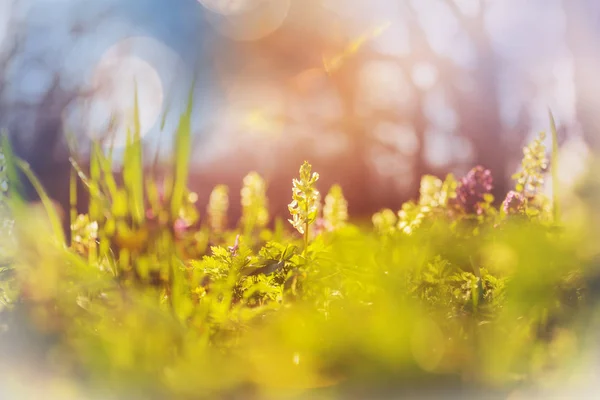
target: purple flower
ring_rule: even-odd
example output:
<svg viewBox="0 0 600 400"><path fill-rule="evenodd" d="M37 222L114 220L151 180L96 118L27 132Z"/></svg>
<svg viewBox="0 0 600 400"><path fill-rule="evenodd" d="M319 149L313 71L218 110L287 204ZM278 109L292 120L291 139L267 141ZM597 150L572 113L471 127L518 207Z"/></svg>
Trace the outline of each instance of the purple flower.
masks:
<svg viewBox="0 0 600 400"><path fill-rule="evenodd" d="M521 193L514 191L510 191L507 195L502 205L504 212L508 215L520 214L523 210L525 203L525 197Z"/></svg>
<svg viewBox="0 0 600 400"><path fill-rule="evenodd" d="M456 204L467 213L470 214L474 213L479 215L483 213L484 210L481 204L485 202L485 196L490 193L493 187L493 179L490 171L478 165L459 181L456 193Z"/></svg>

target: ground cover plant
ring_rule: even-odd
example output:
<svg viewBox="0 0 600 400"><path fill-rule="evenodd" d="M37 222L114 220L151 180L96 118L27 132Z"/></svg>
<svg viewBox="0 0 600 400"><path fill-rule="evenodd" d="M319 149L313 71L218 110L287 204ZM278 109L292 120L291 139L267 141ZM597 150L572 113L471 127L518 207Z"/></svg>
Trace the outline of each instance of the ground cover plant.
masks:
<svg viewBox="0 0 600 400"><path fill-rule="evenodd" d="M112 153L97 143L91 147L89 172L83 172L75 155L72 159L71 240L66 243L59 216L26 164L14 156L7 138L3 138L2 199L15 243L8 263L2 266L1 306L5 343L15 330L54 373L72 378L103 398L303 398L374 398L376 393L399 394L434 388L440 391L479 389L509 393L519 387L545 387L579 376L582 355L591 345L587 329L597 321L596 295L598 260L596 245L600 183L595 168L562 209L542 192L545 177L556 168L556 146L548 157L542 134L524 149L522 165L514 176L515 188L497 203L491 194L494 173L478 165L462 178L422 176L419 198L395 210L385 209L373 215L371 226L353 224L341 186L319 188L319 174L305 161L290 188L289 219L270 217L265 181L254 171L245 176L241 194L243 214L235 229L227 229L228 187L215 186L206 211L196 208L197 195L186 188L190 143L191 98L175 135L173 161L166 176L145 168L136 110L123 158L123 183L114 179ZM20 173L32 181L46 207L46 216L33 215L20 196ZM83 180L90 194L89 213L77 216L76 179ZM557 193L556 174L551 174Z"/></svg>

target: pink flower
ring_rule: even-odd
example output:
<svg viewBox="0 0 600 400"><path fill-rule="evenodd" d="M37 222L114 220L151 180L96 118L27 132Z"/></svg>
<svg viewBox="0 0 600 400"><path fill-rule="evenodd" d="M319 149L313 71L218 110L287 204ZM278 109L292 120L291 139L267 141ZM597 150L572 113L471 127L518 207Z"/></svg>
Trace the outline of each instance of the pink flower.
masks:
<svg viewBox="0 0 600 400"><path fill-rule="evenodd" d="M147 209L145 214L147 219L150 220L154 219L156 216L151 208Z"/></svg>
<svg viewBox="0 0 600 400"><path fill-rule="evenodd" d="M326 226L324 218L320 217L319 217L315 220L313 233L316 237L317 236L326 230Z"/></svg>
<svg viewBox="0 0 600 400"><path fill-rule="evenodd" d="M176 219L173 225L173 229L174 233L177 238L181 238L186 232L191 225L185 219L179 218L177 219Z"/></svg>
<svg viewBox="0 0 600 400"><path fill-rule="evenodd" d="M507 195L502 205L504 212L508 215L520 214L523 210L525 205L525 200L524 196L520 193L515 191L510 191Z"/></svg>

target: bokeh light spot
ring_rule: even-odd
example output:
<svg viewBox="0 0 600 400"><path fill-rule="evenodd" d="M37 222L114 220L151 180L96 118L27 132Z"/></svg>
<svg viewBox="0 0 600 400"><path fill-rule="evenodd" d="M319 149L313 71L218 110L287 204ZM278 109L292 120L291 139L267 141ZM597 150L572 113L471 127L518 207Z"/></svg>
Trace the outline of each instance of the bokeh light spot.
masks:
<svg viewBox="0 0 600 400"><path fill-rule="evenodd" d="M429 63L424 62L416 64L413 68L412 73L412 78L413 82L418 88L422 90L426 90L430 89L434 86L438 79L438 71L435 66Z"/></svg>
<svg viewBox="0 0 600 400"><path fill-rule="evenodd" d="M380 122L375 128L373 132L376 139L383 144L390 146L404 154L410 156L415 155L419 148L419 142L414 127L407 124L396 124L388 122Z"/></svg>
<svg viewBox="0 0 600 400"><path fill-rule="evenodd" d="M210 8L206 16L207 21L222 35L236 41L255 41L263 38L271 34L281 27L287 17L290 7L290 0L265 0L252 7L238 8L241 11L228 13L216 12Z"/></svg>
<svg viewBox="0 0 600 400"><path fill-rule="evenodd" d="M109 134L108 143L112 141L115 148L123 147L126 143L127 129L133 127L134 107L134 97L137 87L137 94L139 105L140 133L142 137L148 133L157 122L163 106L164 94L162 81L156 69L148 62L134 54L136 42L146 38L128 38L110 47L103 55L93 71L91 86L95 91L91 99L84 102L82 111L85 115L87 134L90 138L96 139L105 138Z"/></svg>
<svg viewBox="0 0 600 400"><path fill-rule="evenodd" d="M426 131L425 138L425 159L430 166L435 167L444 167L452 161L452 136L436 129L430 129Z"/></svg>
<svg viewBox="0 0 600 400"><path fill-rule="evenodd" d="M410 88L401 67L391 62L378 61L367 63L363 68L360 73L358 85L360 94L357 101L357 108L360 113L365 114L374 109L386 109L401 108L407 105L411 97Z"/></svg>

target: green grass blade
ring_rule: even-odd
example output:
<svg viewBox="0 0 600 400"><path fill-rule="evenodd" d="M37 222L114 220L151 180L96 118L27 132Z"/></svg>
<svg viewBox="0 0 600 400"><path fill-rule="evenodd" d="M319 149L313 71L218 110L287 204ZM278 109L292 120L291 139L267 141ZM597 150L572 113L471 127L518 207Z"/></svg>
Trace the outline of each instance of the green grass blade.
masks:
<svg viewBox="0 0 600 400"><path fill-rule="evenodd" d="M70 174L69 189L70 213L70 222L69 226L72 227L76 221L78 212L77 211L77 173L75 169L71 168ZM73 244L73 235L71 235L71 244Z"/></svg>
<svg viewBox="0 0 600 400"><path fill-rule="evenodd" d="M123 168L123 176L126 190L128 194L128 201L130 210L133 220L136 224L141 224L144 219L143 167L141 137L139 115L139 107L137 91L137 83L135 83L134 106L134 117L133 132L128 128L127 141L125 149Z"/></svg>
<svg viewBox="0 0 600 400"><path fill-rule="evenodd" d="M166 120L170 111L170 102L166 108L161 119L160 125L160 129L158 133L157 143L153 161L152 164L152 173L156 176L157 174L160 155L161 142L163 137L164 128L166 123Z"/></svg>
<svg viewBox="0 0 600 400"><path fill-rule="evenodd" d="M69 157L69 161L76 174L88 190L91 196L99 197L103 198L103 195L94 185L91 180L82 169L77 162L73 157Z"/></svg>
<svg viewBox="0 0 600 400"><path fill-rule="evenodd" d="M191 119L193 104L193 97L194 83L189 93L187 109L180 119L180 123L175 136L175 145L174 176L173 189L171 195L171 213L174 217L178 214L183 202L184 197L187 184L188 174L188 167L191 151Z"/></svg>
<svg viewBox="0 0 600 400"><path fill-rule="evenodd" d="M98 160L99 161L103 176L102 180L105 185L108 192L111 198L115 198L118 188L114 176L112 168L112 158L106 157L103 153L101 147L98 143L95 143L93 147L93 151ZM109 155L112 156L112 154Z"/></svg>
<svg viewBox="0 0 600 400"><path fill-rule="evenodd" d="M90 157L90 189L92 196L90 196L89 212L91 219L97 221L101 212L102 208L102 204L100 203L98 198L100 193L101 175L100 162L97 157L95 152L92 151Z"/></svg>
<svg viewBox="0 0 600 400"><path fill-rule="evenodd" d="M28 163L17 159L17 165L29 180L39 196L50 220L51 225L55 235L59 239L64 243L65 239L60 217L57 212L52 201L46 193L42 185L31 169Z"/></svg>
<svg viewBox="0 0 600 400"><path fill-rule="evenodd" d="M558 195L559 188L558 169L558 135L555 120L552 112L549 109L549 116L551 125L552 137L552 144L551 167L552 175L553 209L553 218L555 223L558 224L560 221L560 207Z"/></svg>
<svg viewBox="0 0 600 400"><path fill-rule="evenodd" d="M132 212L134 219L138 224L143 222L145 214L144 212L143 167L143 153L141 137L141 129L139 111L139 105L137 87L137 81L135 85L134 112L134 131L131 157L131 166L133 169L131 198L132 204Z"/></svg>

